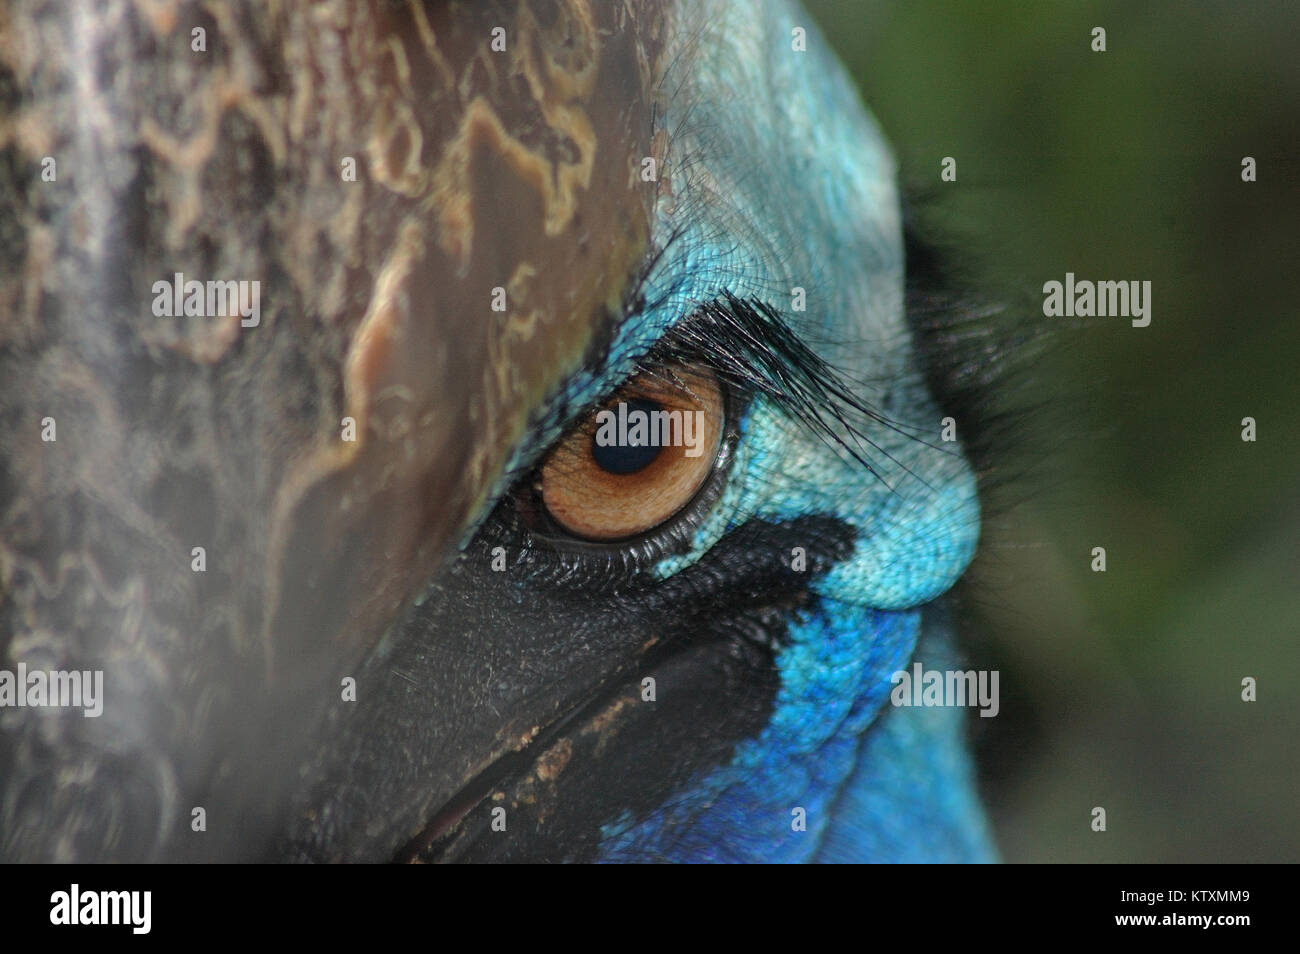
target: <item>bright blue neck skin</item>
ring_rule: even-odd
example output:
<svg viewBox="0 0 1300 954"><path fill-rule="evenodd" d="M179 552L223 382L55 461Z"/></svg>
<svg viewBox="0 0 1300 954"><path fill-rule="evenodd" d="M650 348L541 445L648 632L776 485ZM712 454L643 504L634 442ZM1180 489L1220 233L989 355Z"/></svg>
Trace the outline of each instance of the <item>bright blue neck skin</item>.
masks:
<svg viewBox="0 0 1300 954"><path fill-rule="evenodd" d="M863 734L854 767L831 812L831 818L814 860L822 862L984 862L996 859L992 838L973 784L974 772L964 737L965 711L954 708L893 708L886 704L871 727ZM945 614L936 606L923 611L922 633L915 657L928 670L964 668L951 647Z"/></svg>
<svg viewBox="0 0 1300 954"><path fill-rule="evenodd" d="M963 737L964 711L952 708L893 708L888 705L888 675L917 658L928 668L954 667L941 614L930 609L920 651L912 653L919 611L828 614L799 629L805 659L781 661L787 685L770 724L758 738L741 744L729 765L703 774L651 817L636 824L629 818L606 829L602 860L608 862L663 861L690 862L982 862L994 860L992 840L973 786L973 770ZM794 830L792 810L805 809L806 831ZM810 683L793 690L789 683L811 671Z"/></svg>
<svg viewBox="0 0 1300 954"><path fill-rule="evenodd" d="M891 708L890 676L915 658L925 606L950 588L973 557L980 525L974 478L957 444L940 442L941 418L919 375L904 319L901 215L890 151L844 72L802 9L783 0L739 4L722 0L681 0L661 111L671 146L662 173L655 234L665 249L647 280L645 299L653 305L622 323L607 366L573 382L570 397L593 401L615 384L668 328L721 293L767 300L830 364L851 374L863 398L907 433L868 421L859 422L876 447L865 449L877 476L761 399L749 407L723 505L699 532L693 552L657 567L666 576L699 558L723 534L753 517L776 521L825 514L852 524L859 533L854 555L812 583L816 606L790 623L790 643L777 657L782 680L771 721L758 737L739 744L730 764L703 773L655 815L637 822L629 818L605 829L604 860L769 861L846 860L987 860L993 855L961 737L962 711ZM806 311L793 311L794 288L805 289ZM807 830L794 831L793 812L803 808ZM803 27L806 51L795 51L795 27ZM942 652L942 632L929 639Z"/></svg>

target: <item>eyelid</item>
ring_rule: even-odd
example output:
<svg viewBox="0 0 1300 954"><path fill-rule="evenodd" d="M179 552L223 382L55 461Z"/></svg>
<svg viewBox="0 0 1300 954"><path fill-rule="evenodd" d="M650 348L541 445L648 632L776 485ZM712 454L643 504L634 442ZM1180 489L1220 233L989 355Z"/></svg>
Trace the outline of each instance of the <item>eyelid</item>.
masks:
<svg viewBox="0 0 1300 954"><path fill-rule="evenodd" d="M696 308L686 319L665 334L630 375L599 402L588 406L575 420L605 405L636 376L675 378L671 369L676 365L707 367L722 385L726 425L715 466L694 499L663 524L632 538L610 541L581 540L553 524L540 502L537 484L540 464L506 500L513 524L512 536L523 539L533 568L555 582L596 577L626 583L645 576L651 583L696 547L695 535L721 501L736 461L742 417L755 399L761 397L771 401L793 420L854 451L836 431L836 424L845 422L845 409L875 416L850 393L844 380L812 350L806 347L774 307L757 300L741 300L727 293ZM547 456L563 440L563 436L548 448Z"/></svg>

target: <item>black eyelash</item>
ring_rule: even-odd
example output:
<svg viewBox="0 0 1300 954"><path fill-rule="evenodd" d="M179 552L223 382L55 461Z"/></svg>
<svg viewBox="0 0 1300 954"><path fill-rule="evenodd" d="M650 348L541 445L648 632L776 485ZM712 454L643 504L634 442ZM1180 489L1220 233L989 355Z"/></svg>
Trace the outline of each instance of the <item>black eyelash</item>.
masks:
<svg viewBox="0 0 1300 954"><path fill-rule="evenodd" d="M519 557L531 575L561 589L576 587L591 592L633 583L640 572L667 555L686 551L697 527L720 496L745 407L757 396L767 397L792 418L827 441L841 447L870 472L877 473L864 455L867 446L878 449L850 418L869 419L899 429L856 395L848 378L804 344L773 307L757 299L742 299L728 293L699 307L668 333L637 363L636 374L675 378L674 367L706 366L718 377L725 394L728 426L718 470L694 501L663 525L632 540L604 544L581 541L548 530L531 477L503 503L483 542L488 545L520 539L530 541Z"/></svg>
<svg viewBox="0 0 1300 954"><path fill-rule="evenodd" d="M881 476L866 455L872 450L898 462L862 432L861 424L869 420L918 440L923 440L879 413L855 393L855 382L807 346L773 306L756 298L745 299L726 293L700 306L669 332L638 362L634 374L674 377L673 367L704 365L718 377L726 395L728 423L723 458L728 464L737 435L736 426L747 405L758 395L769 399L789 417L846 452L879 480ZM726 477L724 464L697 498L667 523L632 540L602 544L566 539L531 525L539 522L525 515L540 508L529 477L518 491L504 499L482 542L488 545L525 539L529 544L520 552L520 568L558 588L576 587L592 592L633 583L639 572L671 553L687 551L694 532L720 494Z"/></svg>
<svg viewBox="0 0 1300 954"><path fill-rule="evenodd" d="M879 413L855 393L855 382L809 348L771 305L755 298L742 299L727 293L699 307L686 321L675 328L651 351L643 363L648 369L673 361L705 361L729 387L751 397L761 395L773 401L784 412L829 443L840 447L878 479L880 475L867 456L873 450L895 463L900 463L871 439L854 422L854 418L869 420L920 441L920 437Z"/></svg>

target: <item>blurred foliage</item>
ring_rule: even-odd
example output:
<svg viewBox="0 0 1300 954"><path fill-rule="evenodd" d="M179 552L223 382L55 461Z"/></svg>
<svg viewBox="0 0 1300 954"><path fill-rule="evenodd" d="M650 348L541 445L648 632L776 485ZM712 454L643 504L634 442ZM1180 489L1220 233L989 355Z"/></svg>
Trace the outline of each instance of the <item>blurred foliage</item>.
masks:
<svg viewBox="0 0 1300 954"><path fill-rule="evenodd" d="M1295 310L1300 206L1300 6L1292 2L1055 2L1051 0L810 0L808 8L840 54L896 149L904 183L923 200L923 222L949 236L994 301L1028 302L1023 321L1053 323L1048 350L1007 402L1044 408L1024 420L1025 445L1042 463L988 517L983 551L963 587L978 624L968 649L973 664L1001 669L1002 711L997 720L974 720L985 795L1006 860L1149 861L1300 860L1297 736L1300 725L1300 327ZM1145 329L1118 319L1043 319L1041 285L1069 271L1081 278L1152 280L1152 323ZM1092 806L1107 808L1108 832L1089 830ZM1240 701L1242 677L1258 678L1258 702ZM1090 571L1092 547L1106 547L1108 572ZM957 182L939 181L944 156L957 159ZM1258 420L1258 442L1241 441L1241 419ZM1241 181L1242 157L1258 160L1257 182ZM1107 29L1107 52L1090 49L1095 26Z"/></svg>

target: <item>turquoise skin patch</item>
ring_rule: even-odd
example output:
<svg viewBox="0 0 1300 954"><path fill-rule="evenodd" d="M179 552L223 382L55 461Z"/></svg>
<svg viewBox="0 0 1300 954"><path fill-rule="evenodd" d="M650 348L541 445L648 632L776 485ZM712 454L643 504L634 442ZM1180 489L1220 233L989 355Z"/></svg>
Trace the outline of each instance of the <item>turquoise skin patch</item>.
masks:
<svg viewBox="0 0 1300 954"><path fill-rule="evenodd" d="M715 2L686 4L681 27L694 45L681 61L692 82L671 97L665 127L676 132L672 155L688 160L658 212L660 234L671 237L647 282L646 297L655 307L628 320L614 341L614 364L627 367L683 315L724 293L769 301L833 367L852 373L866 400L892 423L860 422L872 446L862 448L875 472L761 398L749 406L726 494L687 554L664 560L655 571L667 577L700 558L723 535L751 518L779 521L816 514L839 518L859 531L853 555L811 584L817 606L791 621L788 644L777 659L782 681L771 721L758 737L738 745L729 764L701 774L649 819L624 818L605 829L601 860L750 861L988 859L993 856L961 737L960 710L884 710L892 673L907 666L916 651L923 606L951 588L974 554L980 526L974 477L956 444L939 444L940 416L916 369L904 320L902 240L893 164L887 146L824 42L798 7L772 0L758 13ZM806 51L792 49L796 26L805 29ZM801 287L808 310L788 308Z"/></svg>

